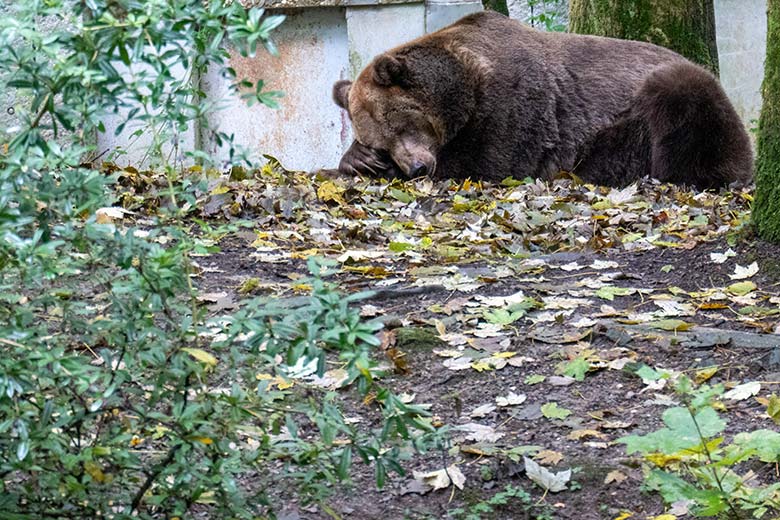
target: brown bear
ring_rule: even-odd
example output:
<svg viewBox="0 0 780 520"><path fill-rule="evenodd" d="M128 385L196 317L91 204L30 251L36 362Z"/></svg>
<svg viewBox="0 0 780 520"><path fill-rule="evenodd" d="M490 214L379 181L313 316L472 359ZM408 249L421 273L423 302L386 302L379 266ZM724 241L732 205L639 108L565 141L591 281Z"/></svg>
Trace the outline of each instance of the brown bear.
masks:
<svg viewBox="0 0 780 520"><path fill-rule="evenodd" d="M737 181L748 182L752 175L752 152L749 139L736 112L713 75L670 50L646 43L599 37L537 31L496 13L482 12L465 17L454 24L379 55L360 74L354 83L341 80L334 85L333 98L350 116L356 139L338 166L341 172L414 177L427 174L457 178L470 177L496 181L509 177L550 178L561 170L572 172L587 182L616 186L625 185L647 175L668 182L691 185L699 189L716 188Z"/></svg>

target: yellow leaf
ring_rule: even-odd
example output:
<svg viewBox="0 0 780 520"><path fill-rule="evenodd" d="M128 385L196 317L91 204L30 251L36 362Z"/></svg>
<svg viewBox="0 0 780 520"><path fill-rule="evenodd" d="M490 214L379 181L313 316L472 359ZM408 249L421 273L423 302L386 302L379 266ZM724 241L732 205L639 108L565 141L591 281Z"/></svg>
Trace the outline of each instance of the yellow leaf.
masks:
<svg viewBox="0 0 780 520"><path fill-rule="evenodd" d="M434 322L435 327L439 335L442 336L446 333L446 327L444 323L441 320L435 319Z"/></svg>
<svg viewBox="0 0 780 520"><path fill-rule="evenodd" d="M345 203L345 202L342 196L345 190L343 187L339 186L332 181L329 180L322 183L317 190L317 197L323 202L328 202L332 201L341 205Z"/></svg>
<svg viewBox="0 0 780 520"><path fill-rule="evenodd" d="M515 356L517 352L500 352L498 353L494 353L492 357L499 358L510 358Z"/></svg>
<svg viewBox="0 0 780 520"><path fill-rule="evenodd" d="M493 369L492 368L490 364L483 361L478 361L471 364L471 368L472 368L477 371L480 372Z"/></svg>
<svg viewBox="0 0 780 520"><path fill-rule="evenodd" d="M596 430L588 429L581 430L574 430L566 437L570 440L580 440L584 438L590 437L602 439L606 439L606 435Z"/></svg>
<svg viewBox="0 0 780 520"><path fill-rule="evenodd" d="M633 513L629 512L622 512L617 518L616 516L614 520L625 520L633 516Z"/></svg>
<svg viewBox="0 0 780 520"><path fill-rule="evenodd" d="M276 377L279 381L276 382L276 384L279 389L280 390L284 390L293 387L295 383L292 380L288 381L280 377Z"/></svg>
<svg viewBox="0 0 780 520"><path fill-rule="evenodd" d="M210 366L216 366L218 362L217 358L204 350L196 348L182 348L183 351L189 354L198 361Z"/></svg>
<svg viewBox="0 0 780 520"><path fill-rule="evenodd" d="M315 256L319 254L319 249L316 248L306 249L307 250L297 251L291 252L290 258L295 259L301 259L305 260L312 256Z"/></svg>
<svg viewBox="0 0 780 520"><path fill-rule="evenodd" d="M729 306L723 303L711 302L700 304L699 309L704 310L712 310L725 309Z"/></svg>
<svg viewBox="0 0 780 520"><path fill-rule="evenodd" d="M693 325L682 320L676 319L665 319L652 322L650 324L652 327L668 331L684 331L690 329Z"/></svg>
<svg viewBox="0 0 780 520"><path fill-rule="evenodd" d="M258 237L251 243L250 247L257 248L273 248L277 245L273 242L266 239L258 234Z"/></svg>
<svg viewBox="0 0 780 520"><path fill-rule="evenodd" d="M667 455L660 453L652 453L645 456L646 459L661 468L666 467L669 463L679 462L683 458L678 455Z"/></svg>
<svg viewBox="0 0 780 520"><path fill-rule="evenodd" d="M211 191L211 195L218 195L222 194L227 193L231 190L230 189L229 187L225 185L220 185L216 187Z"/></svg>
<svg viewBox="0 0 780 520"><path fill-rule="evenodd" d="M678 517L674 515L670 514L663 514L647 519L650 520L677 520Z"/></svg>
<svg viewBox="0 0 780 520"><path fill-rule="evenodd" d="M772 394L769 398L767 405L767 413L769 416L775 423L780 425L780 398L777 394Z"/></svg>
<svg viewBox="0 0 780 520"><path fill-rule="evenodd" d="M696 383L700 384L708 380L715 375L718 371L718 366L713 366L697 370L694 377Z"/></svg>
<svg viewBox="0 0 780 520"><path fill-rule="evenodd" d="M100 465L94 461L89 460L84 462L84 470L95 482L102 483L106 481L106 477Z"/></svg>
<svg viewBox="0 0 780 520"><path fill-rule="evenodd" d="M209 445L213 444L213 440L209 437L192 436L194 437L190 437L190 440L197 442L199 442L205 445Z"/></svg>
<svg viewBox="0 0 780 520"><path fill-rule="evenodd" d="M280 376L273 376L269 374L264 373L260 373L255 376L257 380L264 381L270 381L267 388L271 389L270 388L275 385L280 390L284 390L290 388L295 385L294 381L289 381L285 379Z"/></svg>
<svg viewBox="0 0 780 520"><path fill-rule="evenodd" d="M559 463L565 456L561 453L556 451L550 450L540 450L533 458L538 461L543 465L555 465Z"/></svg>

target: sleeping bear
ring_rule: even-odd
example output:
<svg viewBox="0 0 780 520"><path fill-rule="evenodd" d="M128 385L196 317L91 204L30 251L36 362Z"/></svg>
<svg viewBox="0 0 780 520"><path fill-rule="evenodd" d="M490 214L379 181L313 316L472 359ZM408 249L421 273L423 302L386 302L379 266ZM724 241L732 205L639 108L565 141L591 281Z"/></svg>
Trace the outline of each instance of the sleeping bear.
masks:
<svg viewBox="0 0 780 520"><path fill-rule="evenodd" d="M735 181L749 182L752 176L752 149L743 124L714 76L676 53L651 44L600 37L538 31L496 13L486 11L467 16L454 24L378 55L353 82L340 80L333 87L334 102L348 111L356 139L342 159L339 168L345 174L363 173L386 176L415 177L423 175L498 181L510 176L550 179L563 169L590 183L623 186L645 176L702 189L719 188Z"/></svg>

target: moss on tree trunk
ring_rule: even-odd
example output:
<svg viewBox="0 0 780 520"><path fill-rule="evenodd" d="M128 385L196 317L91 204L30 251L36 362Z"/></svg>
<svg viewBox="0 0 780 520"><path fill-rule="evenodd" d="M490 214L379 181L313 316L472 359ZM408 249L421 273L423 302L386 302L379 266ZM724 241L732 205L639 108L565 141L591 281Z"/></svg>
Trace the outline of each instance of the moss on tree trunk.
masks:
<svg viewBox="0 0 780 520"><path fill-rule="evenodd" d="M762 91L763 103L759 122L758 145L758 157L756 167L756 193L753 208L753 222L758 233L764 239L780 243L780 0L768 0L768 18L767 51L765 65L765 73Z"/></svg>
<svg viewBox="0 0 780 520"><path fill-rule="evenodd" d="M714 0L570 0L570 32L598 35L632 40L645 41L674 50L691 60L704 66L718 75L718 57L715 36Z"/></svg>

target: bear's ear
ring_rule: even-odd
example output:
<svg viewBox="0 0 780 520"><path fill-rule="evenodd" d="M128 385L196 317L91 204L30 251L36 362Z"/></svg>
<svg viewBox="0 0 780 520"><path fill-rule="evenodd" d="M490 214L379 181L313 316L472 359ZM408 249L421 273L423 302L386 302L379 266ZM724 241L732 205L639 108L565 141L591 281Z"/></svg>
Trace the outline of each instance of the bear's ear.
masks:
<svg viewBox="0 0 780 520"><path fill-rule="evenodd" d="M345 80L339 80L334 84L333 89L333 98L336 104L340 107L344 109L348 109L348 96L352 83L351 81Z"/></svg>
<svg viewBox="0 0 780 520"><path fill-rule="evenodd" d="M408 85L409 76L406 64L400 59L386 54L382 54L376 58L374 63L373 78L378 85L388 87L394 85L398 85L404 87Z"/></svg>

